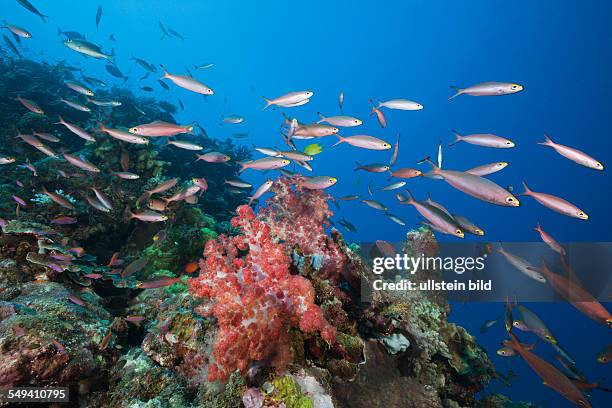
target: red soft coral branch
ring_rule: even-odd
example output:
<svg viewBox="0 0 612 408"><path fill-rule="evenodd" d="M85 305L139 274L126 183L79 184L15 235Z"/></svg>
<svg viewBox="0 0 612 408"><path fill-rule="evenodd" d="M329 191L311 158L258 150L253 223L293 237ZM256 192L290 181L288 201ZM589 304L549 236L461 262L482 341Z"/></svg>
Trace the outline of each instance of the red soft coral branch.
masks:
<svg viewBox="0 0 612 408"><path fill-rule="evenodd" d="M189 281L190 291L194 297L208 299L198 310L205 316L213 316L217 319L219 328L213 348L214 363L209 367L208 376L209 381L226 380L235 369L243 373L251 362L265 360L279 370L285 369L292 357L289 334L290 327L298 327L306 333L320 332L323 338L330 344L335 342L335 330L325 319L322 311L314 302L314 290L310 282L302 276L290 274L290 259L285 246L273 239L270 226L257 218L250 207L242 206L237 209L237 215L232 221L233 226L241 229L244 234L230 238L222 235L216 240L207 242L204 252L205 259L200 262L200 275ZM248 251L245 256L240 256L241 251Z"/></svg>

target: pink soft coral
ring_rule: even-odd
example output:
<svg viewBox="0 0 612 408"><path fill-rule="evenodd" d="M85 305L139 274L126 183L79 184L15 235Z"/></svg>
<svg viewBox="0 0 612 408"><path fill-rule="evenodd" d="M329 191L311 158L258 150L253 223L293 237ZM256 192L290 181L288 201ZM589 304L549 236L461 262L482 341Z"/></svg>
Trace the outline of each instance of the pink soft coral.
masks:
<svg viewBox="0 0 612 408"><path fill-rule="evenodd" d="M325 233L325 228L329 226L329 220L333 214L328 205L329 196L323 190L311 190L303 188L301 184L303 179L299 177L282 177L276 180L272 189L275 195L266 201L267 207L261 209L258 217L266 222L271 228L276 238L286 243L289 248L297 244L304 255L316 255L322 257L322 264L318 273L325 278L336 279L340 277L346 258L340 247Z"/></svg>
<svg viewBox="0 0 612 408"><path fill-rule="evenodd" d="M292 359L289 334L290 327L299 327L302 331L310 333L319 331L328 344L335 342L335 329L326 321L320 308L314 302L314 289L308 280L301 276L289 274L290 260L285 246L273 240L270 226L256 218L251 207L242 206L237 209L238 216L232 220L232 226L242 229L243 235L232 237L221 236L215 241L210 241L205 245L204 258L200 263L200 275L189 282L190 290L194 296L209 299L199 309L204 316L214 316L218 322L219 329L213 348L214 363L209 367L208 375L209 381L226 380L234 369L244 373L251 362L265 360L279 370L283 370ZM243 251L248 251L245 256L239 256Z"/></svg>

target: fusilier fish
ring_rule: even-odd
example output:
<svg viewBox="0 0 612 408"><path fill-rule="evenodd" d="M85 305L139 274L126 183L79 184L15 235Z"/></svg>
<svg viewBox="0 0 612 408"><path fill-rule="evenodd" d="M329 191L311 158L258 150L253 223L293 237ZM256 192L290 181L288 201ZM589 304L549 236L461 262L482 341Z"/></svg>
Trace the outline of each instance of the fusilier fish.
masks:
<svg viewBox="0 0 612 408"><path fill-rule="evenodd" d="M525 190L521 195L529 196L533 198L541 204L561 214L584 220L588 220L589 218L587 214L574 205L559 197L549 194L530 190L526 183L523 180L523 186Z"/></svg>
<svg viewBox="0 0 612 408"><path fill-rule="evenodd" d="M407 179L421 176L423 174L420 170L411 168L400 168L400 169L392 171L391 173L391 177Z"/></svg>
<svg viewBox="0 0 612 408"><path fill-rule="evenodd" d="M211 163L223 163L227 162L232 159L231 158L230 156L220 152L209 152L201 155L197 154L196 153L197 158L196 161L200 161L200 160Z"/></svg>
<svg viewBox="0 0 612 408"><path fill-rule="evenodd" d="M94 96L94 92L90 89L84 85L76 81L72 80L65 80L64 85L78 93L83 95L90 96Z"/></svg>
<svg viewBox="0 0 612 408"><path fill-rule="evenodd" d="M501 148L510 148L515 147L515 143L510 140L496 135L490 134L474 134L462 136L453 130L453 132L455 135L455 141L454 141L448 145L451 146L462 141L470 144L475 145L486 147Z"/></svg>
<svg viewBox="0 0 612 408"><path fill-rule="evenodd" d="M298 139L307 139L323 137L332 135L338 133L339 129L333 126L324 124L311 124L307 125L299 125L295 130L291 138Z"/></svg>
<svg viewBox="0 0 612 408"><path fill-rule="evenodd" d="M475 167L465 171L467 173L478 176L483 176L495 173L505 168L509 163L507 162L496 162L494 163L490 163Z"/></svg>
<svg viewBox="0 0 612 408"><path fill-rule="evenodd" d="M68 39L63 42L65 46L74 51L93 58L100 59L105 59L111 61L114 56L114 52L111 54L107 54L102 51L100 47L85 40L72 39Z"/></svg>
<svg viewBox="0 0 612 408"><path fill-rule="evenodd" d="M29 110L34 113L40 114L44 114L44 112L35 102L28 99L22 98L18 95L15 99L18 101L25 107Z"/></svg>
<svg viewBox="0 0 612 408"><path fill-rule="evenodd" d="M176 85L185 89L199 94L206 95L213 95L214 91L210 88L204 84L189 76L179 75L175 75L168 73L162 64L162 68L164 75L159 79L168 79Z"/></svg>
<svg viewBox="0 0 612 408"><path fill-rule="evenodd" d="M419 103L415 102L405 99L393 99L386 101L382 102L378 101L378 108L385 107L390 109L411 111L414 110L419 110L423 109L423 105Z"/></svg>
<svg viewBox="0 0 612 408"><path fill-rule="evenodd" d="M145 210L139 213L134 213L128 212L130 219L137 219L141 221L148 222L163 222L167 220L169 216L150 210Z"/></svg>
<svg viewBox="0 0 612 408"><path fill-rule="evenodd" d="M360 126L363 122L359 119L349 116L337 116L325 117L322 113L318 112L320 119L317 123L321 123L326 122L331 125L334 126L347 127L351 127Z"/></svg>
<svg viewBox="0 0 612 408"><path fill-rule="evenodd" d="M87 112L91 112L91 109L88 107L79 103L61 98L60 101L73 108L80 111Z"/></svg>
<svg viewBox="0 0 612 408"><path fill-rule="evenodd" d="M194 130L194 125L179 125L157 120L146 124L143 124L129 128L129 132L135 134L148 137L166 137L173 136L184 133L190 133Z"/></svg>
<svg viewBox="0 0 612 408"><path fill-rule="evenodd" d="M452 217L457 223L463 231L470 232L472 234L482 236L484 235L484 230L475 225L475 224L465 217L456 214L452 214Z"/></svg>
<svg viewBox="0 0 612 408"><path fill-rule="evenodd" d="M484 201L494 204L505 206L519 207L520 203L519 200L505 189L491 181L482 177L459 171L443 170L438 167L427 159L432 166L432 174L440 176L449 184L455 188L467 194Z"/></svg>
<svg viewBox="0 0 612 408"><path fill-rule="evenodd" d="M561 256L565 256L566 252L564 248L549 234L545 231L543 229L539 223L533 230L539 233L542 240L545 243L554 251L561 255Z"/></svg>
<svg viewBox="0 0 612 408"><path fill-rule="evenodd" d="M583 166L598 170L604 170L604 167L601 163L585 153L581 151L571 147L556 143L547 135L545 135L545 142L539 142L538 144L546 146L553 148L556 152L570 160Z"/></svg>
<svg viewBox="0 0 612 408"><path fill-rule="evenodd" d="M45 19L49 17L49 16L43 14L27 0L17 0L18 3L27 10L34 14L38 16L42 19L43 23L47 23Z"/></svg>
<svg viewBox="0 0 612 408"><path fill-rule="evenodd" d="M475 96L495 96L513 94L521 91L524 89L521 85L513 83L497 82L484 82L464 88L460 88L453 86L450 87L455 90L457 93L450 97L449 100L453 99L458 96L464 94Z"/></svg>
<svg viewBox="0 0 612 408"><path fill-rule="evenodd" d="M174 146L182 149L196 151L202 150L205 149L201 146L191 142L175 140L168 140L167 144L172 145Z"/></svg>
<svg viewBox="0 0 612 408"><path fill-rule="evenodd" d="M393 183L392 183L384 187L378 189L381 191L390 191L395 190L401 188L407 184L405 181L401 181Z"/></svg>
<svg viewBox="0 0 612 408"><path fill-rule="evenodd" d="M136 135L124 130L107 128L104 124L100 124L100 131L107 133L110 136L118 140L123 141L128 143L145 145L149 143L149 141L147 138Z"/></svg>
<svg viewBox="0 0 612 408"><path fill-rule="evenodd" d="M413 205L418 212L433 226L441 232L455 236L460 238L464 238L464 233L455 220L446 213L438 208L425 203L416 201L412 196L409 191L406 191L407 195L407 200L400 201L400 204L408 204Z"/></svg>
<svg viewBox="0 0 612 408"><path fill-rule="evenodd" d="M355 162L356 166L357 166L354 170L354 171L363 170L369 172L380 173L384 172L389 171L390 167L388 165L384 164L374 164L362 165L358 162Z"/></svg>
<svg viewBox="0 0 612 408"><path fill-rule="evenodd" d="M27 39L32 38L32 34L30 32L23 28L13 25L7 23L2 27L7 29L14 35L21 38L25 38Z"/></svg>
<svg viewBox="0 0 612 408"><path fill-rule="evenodd" d="M372 110L370 114L370 116L375 114L377 118L379 124L382 128L386 128L387 124L386 118L381 110L377 108L372 99L370 99L370 103L372 104Z"/></svg>
<svg viewBox="0 0 612 408"><path fill-rule="evenodd" d="M533 270L534 266L527 261L523 258L511 253L507 251L500 245L497 250L509 263L522 273L528 277L532 279L541 283L545 283L546 279L539 273Z"/></svg>
<svg viewBox="0 0 612 408"><path fill-rule="evenodd" d="M140 178L141 177L137 174L129 172L116 172L112 174L114 175L125 180L135 180Z"/></svg>
<svg viewBox="0 0 612 408"><path fill-rule="evenodd" d="M59 121L54 124L61 124L65 126L67 128L73 133L85 140L90 141L95 141L95 138L88 133L80 127L74 124L66 122L60 115L59 117Z"/></svg>
<svg viewBox="0 0 612 408"><path fill-rule="evenodd" d="M327 176L316 176L314 177L305 177L301 183L301 187L311 190L319 190L328 188L336 184L337 180L336 178Z"/></svg>
<svg viewBox="0 0 612 408"><path fill-rule="evenodd" d="M63 207L70 210L74 210L76 208L75 207L68 199L57 193L52 192L48 191L45 187L43 187L42 192L46 195L54 202L62 207Z"/></svg>
<svg viewBox="0 0 612 408"><path fill-rule="evenodd" d="M391 145L385 141L372 136L364 135L358 135L346 137L343 137L337 134L336 135L339 140L332 147L336 146L343 143L346 143L353 146L370 150L387 150L391 148Z"/></svg>
<svg viewBox="0 0 612 408"><path fill-rule="evenodd" d="M266 104L263 109L265 109L273 105L281 107L288 107L297 106L303 102L309 100L309 98L313 96L314 93L311 91L298 91L288 93L273 99L262 97L266 102Z"/></svg>
<svg viewBox="0 0 612 408"><path fill-rule="evenodd" d="M268 179L258 187L253 195L249 199L248 205L251 205L254 200L258 199L269 190L272 186L274 182L273 180Z"/></svg>
<svg viewBox="0 0 612 408"><path fill-rule="evenodd" d="M83 170L90 172L99 173L100 169L93 164L89 162L83 158L78 157L68 153L63 153L63 157L71 164Z"/></svg>
<svg viewBox="0 0 612 408"><path fill-rule="evenodd" d="M282 158L270 157L263 158L245 162L238 162L241 166L239 173L240 173L248 169L261 170L272 170L279 169L286 166L290 164L290 160Z"/></svg>

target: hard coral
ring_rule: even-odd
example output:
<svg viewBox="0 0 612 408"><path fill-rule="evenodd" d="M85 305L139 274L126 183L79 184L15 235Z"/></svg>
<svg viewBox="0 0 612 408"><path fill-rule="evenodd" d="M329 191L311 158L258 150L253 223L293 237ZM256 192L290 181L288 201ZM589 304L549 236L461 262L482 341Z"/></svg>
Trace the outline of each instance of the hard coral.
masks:
<svg viewBox="0 0 612 408"><path fill-rule="evenodd" d="M284 245L274 241L270 226L256 218L252 209L246 205L237 208L237 217L232 219L232 225L242 230L243 235L229 237L222 235L217 239L206 244L199 277L190 280L189 285L193 296L208 299L198 310L205 316L213 316L217 319L219 328L213 350L214 363L209 367L208 380L226 380L235 369L244 374L251 362L264 360L278 370L283 370L292 359L289 329L296 326L306 333L320 332L326 342L335 343L335 329L326 321L320 308L314 302L314 290L310 282L302 276L290 274L290 258Z"/></svg>
<svg viewBox="0 0 612 408"><path fill-rule="evenodd" d="M339 246L325 233L325 229L329 224L329 219L333 214L328 205L329 196L321 190L311 190L302 188L302 177L281 177L275 181L273 188L275 195L266 201L267 208L262 208L258 216L270 226L276 238L282 241L291 247L298 246L304 255L311 257L313 264L316 259L319 264L316 268L324 278L338 278L343 268L346 257Z"/></svg>

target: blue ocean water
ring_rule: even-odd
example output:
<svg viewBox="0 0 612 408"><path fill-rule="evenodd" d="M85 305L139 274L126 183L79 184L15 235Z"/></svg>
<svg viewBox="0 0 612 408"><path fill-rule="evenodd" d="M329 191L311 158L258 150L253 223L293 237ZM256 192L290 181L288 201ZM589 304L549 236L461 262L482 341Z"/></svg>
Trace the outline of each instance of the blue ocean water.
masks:
<svg viewBox="0 0 612 408"><path fill-rule="evenodd" d="M344 136L356 133L371 134L392 142L401 134L401 147L398 166L411 166L422 157L436 154L439 141L443 143L443 167L465 169L493 161L509 161L510 167L490 177L499 184L520 193L523 179L534 189L567 198L589 214L590 221L575 220L552 212L525 197L520 208L500 208L466 196L441 181L422 179L408 180L410 190L419 200L428 194L455 212L469 217L486 231L485 237L467 239L489 241L537 241L538 235L531 229L539 222L559 241L611 241L612 220L609 214L612 191L609 170L600 173L574 164L547 148L536 144L546 132L556 141L589 152L605 165L612 166L610 127L612 84L611 32L612 3L605 1L483 1L323 1L174 1L146 0L81 2L62 0L36 3L42 13L51 15L47 25L12 1L5 0L0 7L2 16L14 24L27 26L35 36L24 55L53 63L63 59L95 76L122 83L106 74L103 62L80 57L62 45L56 29L83 31L91 41L117 53L116 64L129 78L125 85L138 93L141 86L152 85L158 98L184 102L185 110L177 118L185 124L197 120L211 137L224 139L237 132L249 132L250 137L239 142L269 147L283 145L278 131L283 118L278 110L263 110L263 96L274 97L293 90L309 89L316 92L310 104L291 110L291 114L306 122L317 120L317 111L330 115L338 114L338 93L345 92L344 112L365 120L357 132L343 131ZM592 382L610 376L610 368L596 364L594 354L610 342L609 330L585 318L569 305L556 303L529 305L544 319ZM370 180L376 188L386 184L386 176L354 172L354 163L388 162L390 152L365 151L345 145L330 149L334 137L321 141L325 148L313 163L314 174L335 176L339 181L329 192L338 196L353 194L366 195ZM517 400L525 399L557 408L571 405L543 385L522 360L497 358L494 353L504 336L501 323L480 337L500 371L511 369L518 375L511 387L495 389ZM155 77L139 80L144 71L129 59L132 55L167 67L171 72L184 73L184 68L212 61L214 68L197 72L198 78L215 89L216 95L208 99L173 88L171 93L159 88ZM350 241L403 240L407 229L388 220L383 214L358 202L347 202L336 212L359 228L357 233L345 233ZM522 84L526 89L515 95L494 98L461 96L450 102L450 85L465 86L484 81L507 81ZM454 304L451 318L476 334L482 322L502 313L502 304ZM518 143L515 149L497 150L462 144L446 147L452 139L451 128L463 133L493 133L507 137ZM407 98L423 103L425 110L412 112L386 111L388 127L382 130L370 112L369 99ZM405 220L409 228L420 222L413 207L398 205L392 192L377 192L375 198L389 206L391 212ZM160 40L159 20L187 38ZM593 406L611 406L611 395L594 390L592 398ZM223 115L238 114L247 118L241 125L221 124ZM266 176L249 171L244 177L257 186ZM99 3L104 9L99 31L95 29L95 13ZM547 358L552 352L547 345L539 345L538 354ZM107 40L112 33L118 42Z"/></svg>

